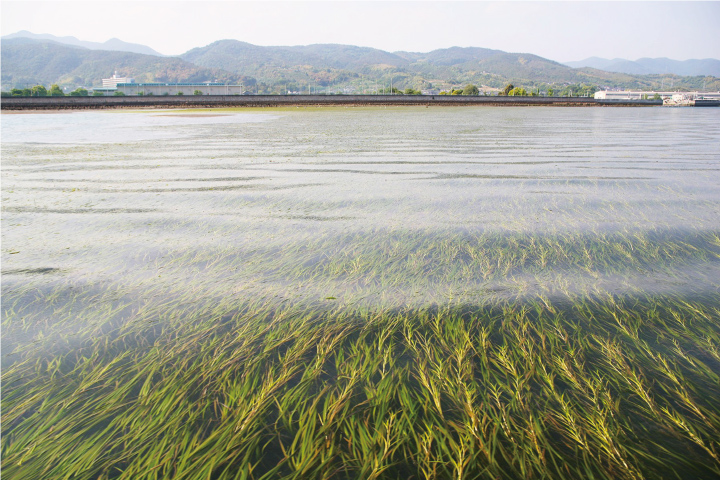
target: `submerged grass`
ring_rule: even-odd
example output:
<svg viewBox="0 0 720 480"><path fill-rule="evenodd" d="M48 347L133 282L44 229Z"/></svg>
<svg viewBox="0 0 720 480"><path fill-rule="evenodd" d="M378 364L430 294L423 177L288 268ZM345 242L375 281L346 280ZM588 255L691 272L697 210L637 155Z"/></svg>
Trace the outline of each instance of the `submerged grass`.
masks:
<svg viewBox="0 0 720 480"><path fill-rule="evenodd" d="M7 478L30 479L638 479L711 479L720 477L720 244L716 181L705 171L717 164L717 122L692 129L694 145L667 140L667 158L629 141L627 113L591 113L619 139L612 147L575 133L576 121L559 112L561 124L516 110L484 118L463 108L418 121L409 108L362 123L361 108L345 116L337 110L273 122L212 127L172 142L74 146L12 144L3 150L2 469ZM410 123L413 140L388 134L392 117ZM644 163L638 176L618 174L626 155ZM525 142L518 145L517 122L532 124ZM569 132L564 143L553 139L554 128ZM458 133L454 121L461 117L471 133Z"/></svg>
<svg viewBox="0 0 720 480"><path fill-rule="evenodd" d="M116 337L99 336L63 354L35 355L3 371L3 472L11 478L645 478L713 478L720 475L720 413L718 409L720 354L720 305L680 297L579 298L570 306L543 299L483 306L451 305L415 309L283 308L261 302L230 313L209 307L195 313L195 322L175 316L162 325L137 319L121 327Z"/></svg>
<svg viewBox="0 0 720 480"><path fill-rule="evenodd" d="M167 285L143 282L142 271L126 282L144 290L142 295L117 285L70 288L64 282L45 292L23 287L6 290L4 335L34 338L12 347L14 357L3 370L3 471L12 478L459 478L712 478L720 475L720 323L720 301L706 282L696 292L614 294L605 289L582 288L547 278L547 269L622 276L625 269L662 269L666 279L699 260L711 266L719 260L716 234L665 233L656 235L598 236L446 236L390 235L376 242L341 241L319 259L308 255L322 246L304 243L247 255L187 250L153 265L175 281ZM557 283L558 288L479 297L472 303L465 294L443 301L429 296L400 307L397 296L366 301L369 291L406 287L427 292L442 284L455 289L483 276L489 281L524 276L523 283ZM234 295L228 287L250 272L232 273L251 257L276 285ZM287 282L312 284L300 297L276 298ZM320 292L344 291L341 300ZM217 283L221 271L230 276Z"/></svg>

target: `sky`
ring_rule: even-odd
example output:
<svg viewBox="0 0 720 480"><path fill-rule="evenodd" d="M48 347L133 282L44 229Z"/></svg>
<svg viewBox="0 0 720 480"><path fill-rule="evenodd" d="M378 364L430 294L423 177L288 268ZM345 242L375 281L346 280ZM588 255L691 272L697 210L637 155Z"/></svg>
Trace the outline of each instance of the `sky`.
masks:
<svg viewBox="0 0 720 480"><path fill-rule="evenodd" d="M0 34L5 35L23 30L60 36L73 36L82 40L102 42L114 37L124 41L146 45L165 55L177 55L222 39L235 39L258 45L304 45L318 43L336 43L372 47L388 51L407 51L424 52L453 46L490 48L513 52L531 53L561 62L579 60L592 56L611 58L667 57L678 60L697 58L720 58L720 1L676 2L505 1L501 2L451 1L418 2L334 1L317 2L299 1L160 1L96 0L90 1L0 1Z"/></svg>

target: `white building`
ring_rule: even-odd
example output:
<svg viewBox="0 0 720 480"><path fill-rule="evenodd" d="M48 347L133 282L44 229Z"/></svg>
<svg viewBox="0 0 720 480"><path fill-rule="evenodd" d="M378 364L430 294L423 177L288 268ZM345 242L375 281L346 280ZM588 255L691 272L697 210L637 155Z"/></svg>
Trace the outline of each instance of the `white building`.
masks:
<svg viewBox="0 0 720 480"><path fill-rule="evenodd" d="M126 77L120 77L117 75L117 71L115 71L113 77L106 79L102 79L102 84L103 88L112 88L117 87L117 84L122 83L134 83L134 78Z"/></svg>
<svg viewBox="0 0 720 480"><path fill-rule="evenodd" d="M644 91L599 91L594 94L594 99L623 100L653 99L658 94L663 100L668 99L673 99L678 95L682 96L686 100L705 99L715 100L720 99L720 92L684 92L652 91L648 92Z"/></svg>

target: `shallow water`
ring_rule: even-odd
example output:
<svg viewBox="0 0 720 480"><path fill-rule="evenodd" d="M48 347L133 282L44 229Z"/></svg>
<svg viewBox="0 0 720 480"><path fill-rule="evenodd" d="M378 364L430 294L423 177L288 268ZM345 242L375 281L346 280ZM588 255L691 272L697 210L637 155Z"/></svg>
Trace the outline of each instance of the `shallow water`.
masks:
<svg viewBox="0 0 720 480"><path fill-rule="evenodd" d="M713 109L482 108L352 108L243 110L193 111L105 111L3 116L2 255L4 346L17 346L43 331L17 332L6 308L28 309L26 291L52 291L61 298L74 291L68 306L100 288L103 293L114 290L132 305L143 304L149 291L155 299L179 298L190 288L201 298L248 299L315 305L331 296L334 304L396 307L465 302L475 304L518 298L567 298L577 295L678 293L714 297L720 283L720 168L718 115ZM60 324L57 304L36 300L31 310L37 322ZM83 331L82 315L61 329L65 335ZM590 258L591 251L601 252L602 264Z"/></svg>
<svg viewBox="0 0 720 480"><path fill-rule="evenodd" d="M461 291L487 282L489 275L471 262L446 255L425 256L423 267L413 270L407 256L430 242L449 242L461 249L478 246L478 236L511 235L533 239L566 237L569 250L576 236L589 244L598 239L627 239L630 250L639 237L689 236L720 231L720 159L717 150L720 128L716 111L698 109L482 108L351 108L220 111L210 118L206 112L82 112L3 116L3 283L6 296L18 285L64 282L136 282L135 276L167 268L169 275L159 281L172 289L187 281L188 271L202 270L201 284L274 282L282 292L328 262L403 254L390 263L382 263L383 273L412 290L421 277L460 264L468 267L465 278L439 277L443 286ZM677 288L703 292L717 291L717 246L707 242L699 248L712 252L695 274L679 257L678 269L649 275L615 256L612 271L593 270L598 285L613 281L609 275L625 274L634 288L649 289L669 275ZM321 272L311 283L329 282L334 297L379 274L360 266L351 285L344 276ZM253 269L230 277L223 265L204 266L215 255L233 259L252 258ZM543 264L527 262L508 275L497 275L491 280L511 282ZM565 261L545 270L568 276L587 276ZM190 252L204 260L176 262L169 260ZM421 301L429 300L437 286L426 286ZM392 253L392 243L405 243L402 252Z"/></svg>
<svg viewBox="0 0 720 480"><path fill-rule="evenodd" d="M586 305L594 305L598 319L623 301L648 318L677 304L698 313L687 349L705 352L696 339L715 334L718 322L706 320L720 311L720 120L718 109L590 108L397 107L393 108L296 108L199 111L104 111L2 116L2 351L6 382L34 382L39 391L65 398L49 373L27 373L72 353L95 351L107 368L128 352L142 360L159 337L169 357L194 342L196 327L223 339L225 323L254 323L254 309L269 318L304 318L332 323L332 318L369 318L389 312L426 312L448 307L479 311L505 305L544 305L554 314L556 305L571 322ZM24 404L23 389L12 387L3 410ZM707 402L719 393L704 381L696 380ZM720 374L719 363L705 359L710 370Z"/></svg>

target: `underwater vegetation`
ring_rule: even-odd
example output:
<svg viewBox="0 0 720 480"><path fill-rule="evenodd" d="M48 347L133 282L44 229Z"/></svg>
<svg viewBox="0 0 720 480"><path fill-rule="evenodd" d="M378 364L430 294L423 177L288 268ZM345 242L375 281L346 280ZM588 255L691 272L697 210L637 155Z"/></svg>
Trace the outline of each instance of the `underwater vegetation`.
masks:
<svg viewBox="0 0 720 480"><path fill-rule="evenodd" d="M193 122L192 115L160 121L153 112L92 112L3 118L2 231L2 470L8 478L39 479L578 479L710 479L720 477L720 187L719 123L714 112L557 109L397 109L319 109L245 114ZM66 129L66 138L41 141L46 124L65 115L83 116L78 123L107 126L104 136ZM112 136L114 123L133 127ZM635 136L636 128L656 137Z"/></svg>

